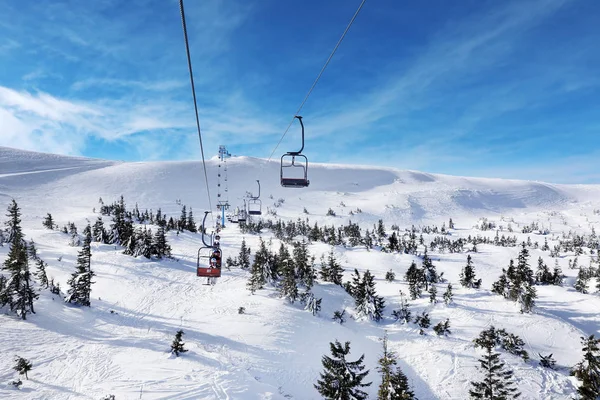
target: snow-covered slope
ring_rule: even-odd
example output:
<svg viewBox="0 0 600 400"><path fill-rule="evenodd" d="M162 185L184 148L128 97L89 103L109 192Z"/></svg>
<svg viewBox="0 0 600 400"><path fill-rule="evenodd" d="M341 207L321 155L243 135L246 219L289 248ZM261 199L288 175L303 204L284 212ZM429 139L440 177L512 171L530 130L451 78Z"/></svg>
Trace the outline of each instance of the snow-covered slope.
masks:
<svg viewBox="0 0 600 400"><path fill-rule="evenodd" d="M155 261L123 255L121 249L96 243L92 245L95 278L90 309L65 305L60 298L43 291L36 305L36 313L23 322L8 314L0 317L0 398L98 399L113 392L117 399L247 399L320 398L313 386L321 370L321 356L328 353L331 340L351 341L353 359L363 354L373 385L367 391L375 399L379 380L376 370L384 329L389 333L391 347L399 353L401 365L420 399L467 399L470 381L481 375L476 368L478 353L471 341L491 323L523 337L530 355L553 353L561 369L554 371L538 367L536 360L525 363L513 356L502 356L512 368L525 399L567 399L573 395L576 382L568 377L568 368L581 359L579 336L600 332L600 298L579 293L568 287L538 287L538 306L533 314L520 314L516 305L488 292L493 282L519 249L482 246L472 255L477 273L483 280L483 290L461 289L457 278L466 258L466 253L431 253L437 267L455 287L455 305L430 305L426 297L411 302L414 314L428 309L433 323L450 318L452 335L438 338L431 330L422 337L414 324L402 325L388 317L399 305L399 290L407 291L403 276L415 256L339 247L334 251L346 270L345 281L356 267L361 273L369 269L376 277L377 292L386 299L385 320L379 323L350 319L342 326L330 320L336 309L353 314L354 302L341 288L321 282L313 290L324 301L318 318L296 305L288 305L270 288L252 294L245 288L249 273L235 268L224 273L215 286L206 286L195 274L196 251L201 244L199 235L168 233L175 260ZM272 208L284 221L308 217L311 223L342 225L351 220L370 230L381 217L387 227L447 223L450 217L456 222L453 238L480 234L494 237L495 231L481 232L472 227L484 216L507 229L509 221L515 229L534 220L556 234L569 231L587 232L600 221L593 209L600 208L600 185L560 185L523 181L456 177L392 169L343 165L311 165L309 169L310 188L286 189L279 185L279 163L240 156L227 161L229 200L233 206L241 205L247 190L257 194L256 178L261 180L263 213ZM13 197L22 209L25 238L35 240L41 257L49 263L48 272L64 287L74 268L78 248L68 246L68 235L42 228L41 221L49 211L60 226L72 221L80 228L96 219L99 196L108 203L123 195L129 208L160 209L169 216L179 217L182 203L193 208L197 221L208 206L203 170L200 162L155 162L129 163L66 157L0 148L0 207L4 211ZM254 251L259 237L241 234L233 224L224 230L221 241L225 256L237 256L243 236ZM15 354L31 359L35 367L19 392L2 384L13 378L12 359ZM183 329L189 353L176 359L167 352L176 330ZM218 159L207 162L212 205L216 205ZM552 269L554 260L540 250L531 250L533 268L541 255ZM577 272L566 267L570 253L558 259L571 284ZM309 247L317 259L331 248L316 242ZM522 240L545 241L540 235L512 233ZM391 283L382 279L390 268L396 272L397 281ZM588 263L589 255L579 256L580 266ZM337 217L325 216L329 207L337 213ZM286 201L277 208L273 204L280 198ZM0 247L0 262L8 251ZM272 247L276 251L280 242L273 238ZM246 314L238 314L238 307L246 307ZM359 207L363 213L348 215Z"/></svg>

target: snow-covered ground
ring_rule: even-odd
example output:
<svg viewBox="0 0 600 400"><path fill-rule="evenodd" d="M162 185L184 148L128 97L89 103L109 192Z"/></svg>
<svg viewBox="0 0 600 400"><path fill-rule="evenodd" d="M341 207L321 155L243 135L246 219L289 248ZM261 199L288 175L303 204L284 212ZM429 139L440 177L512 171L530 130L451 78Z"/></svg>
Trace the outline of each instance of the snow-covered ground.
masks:
<svg viewBox="0 0 600 400"><path fill-rule="evenodd" d="M515 371L515 378L524 399L570 399L577 385L567 370L581 359L580 336L600 333L600 299L591 280L590 294L580 294L572 288L577 271L567 267L574 254L564 253L557 259L567 278L564 287L538 286L537 306L532 314L521 314L517 305L491 293L489 289L511 258L516 258L520 249L481 245L472 256L477 275L483 279L483 289L462 289L457 281L468 253L429 252L439 272L454 285L454 305L430 304L426 295L411 302L413 315L427 309L434 324L449 317L452 335L438 338L430 328L423 337L414 324L395 323L389 314L400 305L399 290L409 293L403 276L416 256L337 246L334 251L346 270L344 280L348 280L354 268L375 274L377 293L386 297L385 319L379 323L349 319L342 326L331 319L334 311L345 309L352 316L355 302L341 287L319 281L313 289L316 297L324 298L317 318L299 305L289 305L269 287L252 295L246 288L249 272L232 267L213 287L195 276L196 252L201 243L199 234L168 232L175 259L159 261L127 256L116 246L92 243L92 266L97 275L92 290L92 308L79 308L64 303L60 297L43 290L36 304L36 313L23 322L10 314L0 314L0 399L99 399L110 393L121 399L319 399L313 386L322 370L321 355L328 354L330 341L351 341L351 360L365 354L371 398L375 398L380 379L376 369L385 330L418 399L468 399L469 382L481 376L477 369L480 352L471 341L491 324L523 337L532 360L527 363L504 352L502 357ZM245 157L228 159L229 202L240 206L247 191L256 192L256 178L261 180L264 219L268 207L285 221L309 218L311 224L341 225L353 220L370 231L381 217L389 233L392 223L405 227L456 223L450 237L495 236L496 230L482 232L474 227L482 216L502 227L501 233L542 244L547 237L551 248L563 232L589 233L593 227L599 228L600 185L559 185L524 181L457 177L381 168L346 165L310 165L310 188L286 189L279 186L279 163ZM80 248L68 246L70 236L41 227L44 216L50 212L59 226L73 221L80 230L99 216L99 197L110 204L123 194L128 208L153 209L178 218L182 203L193 208L197 223L209 206L200 162L164 162L130 163L74 158L0 148L0 209L5 210L13 197L20 206L26 240L35 240L40 257L49 263L48 272L65 288ZM241 233L236 225L228 224L221 235L224 258L237 256L243 237L255 253L260 237ZM32 361L33 369L19 391L6 384L14 378L13 359L16 354ZM188 352L177 358L168 352L176 330L183 329ZM218 160L208 160L209 185L215 206ZM555 371L538 366L539 354L553 353L559 367ZM540 255L552 269L555 261L547 252L532 248L530 262L534 271ZM550 231L549 235L519 233L531 221ZM331 247L315 242L309 248L317 260ZM277 251L280 242L265 230L262 239L272 238L272 250ZM387 282L383 277L390 268L396 273L396 282ZM579 265L589 266L589 252L578 257ZM0 262L5 259L8 247L0 248ZM330 207L338 216L325 216ZM238 314L238 307L245 307L247 314ZM279 198L286 200L278 207L273 206ZM359 207L363 213L348 215ZM446 284L438 286L439 297ZM426 242L435 235L424 235Z"/></svg>

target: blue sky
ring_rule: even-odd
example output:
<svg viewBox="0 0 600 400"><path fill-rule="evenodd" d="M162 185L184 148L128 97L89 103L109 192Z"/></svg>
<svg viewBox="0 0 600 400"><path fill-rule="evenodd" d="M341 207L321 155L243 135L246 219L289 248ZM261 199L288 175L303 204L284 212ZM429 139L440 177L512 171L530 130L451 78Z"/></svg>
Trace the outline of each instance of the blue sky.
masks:
<svg viewBox="0 0 600 400"><path fill-rule="evenodd" d="M533 179L557 182L600 183L600 152L597 145L600 130L600 2L593 0L460 0L368 0L303 110L307 136L305 153L311 161L378 165L459 175ZM35 2L0 2L0 145L65 154L135 161L198 159L199 150L177 0L111 0L77 1L43 0ZM361 0L343 0L290 2L278 0L186 0L186 12L206 153L211 157L223 143L233 154L268 157ZM299 127L294 125L274 156L299 147Z"/></svg>

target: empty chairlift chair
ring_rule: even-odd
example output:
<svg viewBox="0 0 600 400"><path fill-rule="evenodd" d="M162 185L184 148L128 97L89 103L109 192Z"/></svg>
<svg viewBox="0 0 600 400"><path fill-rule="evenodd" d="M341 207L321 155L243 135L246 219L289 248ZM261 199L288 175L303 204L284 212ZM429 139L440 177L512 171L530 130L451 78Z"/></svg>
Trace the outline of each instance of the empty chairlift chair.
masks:
<svg viewBox="0 0 600 400"><path fill-rule="evenodd" d="M288 152L281 157L280 180L281 186L291 188L301 188L308 187L310 182L307 178L308 161L306 156L301 154L304 148L304 126L301 116L294 116L300 121L302 132L302 146L300 150L295 152Z"/></svg>
<svg viewBox="0 0 600 400"><path fill-rule="evenodd" d="M251 215L262 215L262 203L260 199L260 184L259 180L257 180L258 186L258 196L251 196L249 199L247 204L248 208L248 214Z"/></svg>

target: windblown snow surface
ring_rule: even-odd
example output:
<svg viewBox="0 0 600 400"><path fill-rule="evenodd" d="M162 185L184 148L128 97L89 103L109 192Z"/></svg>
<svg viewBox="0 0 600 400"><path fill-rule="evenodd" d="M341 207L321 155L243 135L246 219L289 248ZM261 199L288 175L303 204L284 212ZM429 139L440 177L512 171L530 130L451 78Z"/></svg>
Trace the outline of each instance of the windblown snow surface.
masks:
<svg viewBox="0 0 600 400"><path fill-rule="evenodd" d="M574 254L563 254L557 259L567 278L563 287L537 286L539 298L533 314L521 314L517 305L489 292L491 287L511 258L516 258L520 247L505 248L482 244L472 256L477 275L483 279L483 289L463 289L457 280L468 255L430 252L438 271L454 285L454 305L430 304L426 295L411 302L413 315L428 310L433 324L449 318L452 334L446 337L436 336L430 327L423 337L414 324L398 324L389 316L399 303L399 291L409 292L403 276L415 256L339 246L333 250L345 269L345 281L355 268L375 274L377 292L386 298L385 320L378 322L349 318L342 326L332 320L333 311L345 309L350 317L355 315L353 299L340 287L319 281L312 291L323 299L321 313L315 317L298 304L288 305L271 286L252 295L246 288L249 272L236 268L226 271L213 287L195 276L195 257L201 243L200 234L168 232L175 259L158 261L124 255L121 247L92 243L92 267L96 273L91 308L71 306L44 289L35 305L36 313L24 321L7 313L0 316L0 399L99 399L110 393L121 399L320 399L313 386L322 370L321 357L329 352L330 341L351 341L351 361L365 353L370 398L376 398L380 378L376 370L384 331L389 335L390 347L399 354L399 363L419 399L467 399L471 381L483 379L477 363L482 350L474 348L472 340L490 324L521 336L532 359L528 363L503 351L501 357L515 372L515 379L524 399L572 399L578 384L567 371L582 358L580 336L600 333L600 299L591 280L589 295L572 289L577 271L567 267ZM502 233L542 244L547 237L552 248L563 232L589 233L592 227L599 229L600 185L559 185L524 181L456 177L391 169L345 165L310 165L310 188L289 190L279 186L279 163L245 157L228 159L228 197L233 206L241 205L247 190L256 194L256 178L262 182L263 219L268 207L284 220L309 219L311 224L343 225L351 220L370 230L381 217L389 234L392 223L403 228L455 222L450 238L484 235L495 236L495 231L481 231L474 227L483 216L504 229ZM40 257L49 263L48 272L65 290L80 248L68 246L68 235L41 227L43 218L49 211L59 226L74 221L80 231L99 216L99 197L109 204L123 195L129 208L161 210L174 218L182 212L177 200L193 208L197 223L209 206L200 162L149 162L131 163L75 158L0 148L0 206L4 211L13 197L20 205L26 239L36 241ZM237 225L228 224L221 234L224 258L237 256L243 237L254 251L260 238L240 232ZM33 369L19 390L7 384L17 376L12 369L15 354L33 361ZM168 352L177 330L182 328L188 352L177 358ZM207 162L213 208L216 203L218 162L216 158ZM520 233L521 227L535 221L552 232L546 236ZM552 269L555 262L546 251L531 249L530 265L535 269L540 255ZM555 371L538 366L539 354L553 354L558 367ZM316 260L331 247L315 242L309 247ZM383 277L390 268L396 273L396 282L388 283ZM589 251L578 258L580 265L589 265ZM0 262L4 261L9 246L0 247ZM272 237L272 247L276 252L280 242ZM286 201L278 208L273 205L280 197ZM437 293L441 297L446 285L441 283ZM270 231L263 231L262 238L271 239ZM338 216L325 216L330 207ZM238 307L245 307L247 314L238 314ZM363 213L348 215L358 207ZM506 232L510 222L515 232Z"/></svg>

